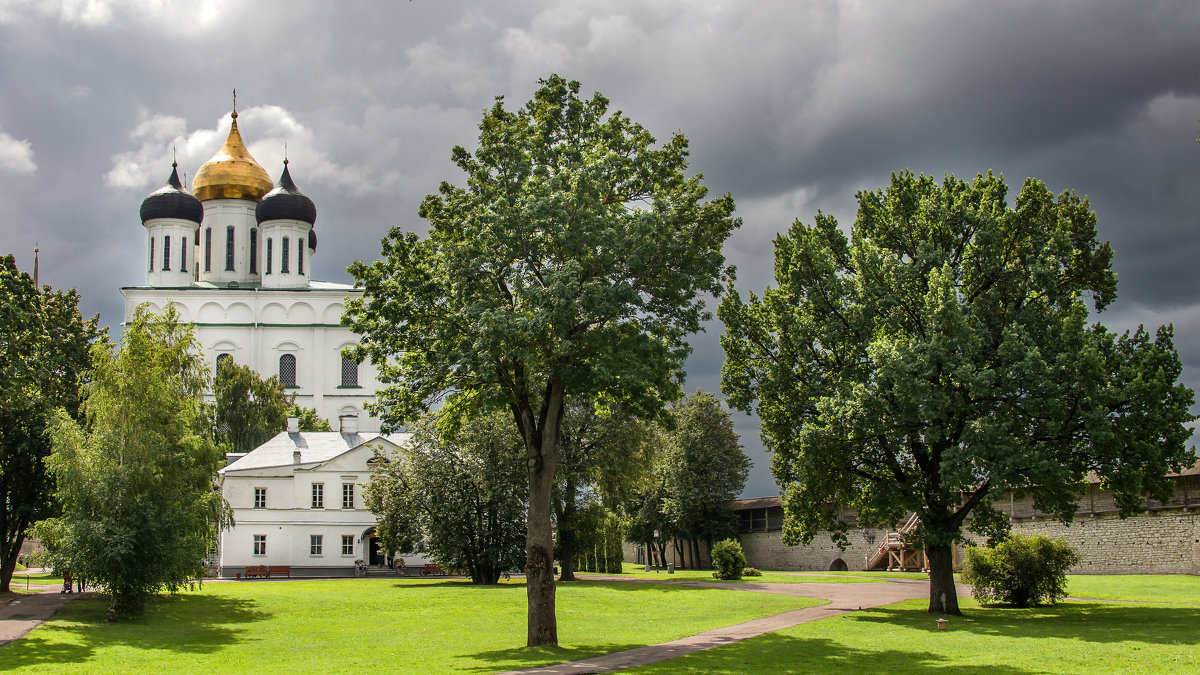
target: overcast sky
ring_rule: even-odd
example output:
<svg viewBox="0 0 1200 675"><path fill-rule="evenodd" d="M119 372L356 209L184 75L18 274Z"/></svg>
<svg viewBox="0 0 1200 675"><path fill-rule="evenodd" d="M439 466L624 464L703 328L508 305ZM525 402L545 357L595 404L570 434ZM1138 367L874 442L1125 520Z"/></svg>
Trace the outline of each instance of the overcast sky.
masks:
<svg viewBox="0 0 1200 675"><path fill-rule="evenodd" d="M473 145L482 111L501 93L515 106L530 98L538 78L556 72L599 92L661 139L681 130L692 142L692 171L703 173L713 195L732 192L744 223L725 248L743 290L760 289L770 281L773 237L797 218L809 223L820 208L848 227L854 218L855 191L885 186L893 169L967 177L989 169L1006 176L1013 196L1028 176L1091 197L1102 237L1115 246L1120 299L1099 318L1115 329L1174 322L1188 386L1200 388L1200 76L1200 13L1194 1L1032 2L599 2L271 2L128 0L0 0L0 253L13 252L22 268L31 268L34 243L40 245L42 283L80 289L84 311L115 327L123 317L119 286L144 284L144 231L137 216L141 199L168 178L173 144L188 180L225 138L233 88L238 88L239 127L253 154L275 179L281 171L285 141L293 177L317 205L320 247L313 259L314 279L349 281L344 270L353 259L375 260L391 225L425 232L416 206L442 180L463 182L448 156L454 144ZM719 325L694 339L687 389L719 390ZM777 495L753 418L737 414L738 429L755 465L745 496Z"/></svg>

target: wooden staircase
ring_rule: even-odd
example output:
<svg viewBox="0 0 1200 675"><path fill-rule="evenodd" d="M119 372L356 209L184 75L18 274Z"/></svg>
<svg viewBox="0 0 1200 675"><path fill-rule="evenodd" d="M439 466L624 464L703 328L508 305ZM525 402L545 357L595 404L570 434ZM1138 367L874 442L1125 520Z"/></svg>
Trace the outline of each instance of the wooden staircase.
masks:
<svg viewBox="0 0 1200 675"><path fill-rule="evenodd" d="M918 515L914 512L898 531L887 532L884 537L864 559L864 570L913 571L928 572L928 563L923 549L917 549L913 544L906 541L906 536L916 528L919 522Z"/></svg>

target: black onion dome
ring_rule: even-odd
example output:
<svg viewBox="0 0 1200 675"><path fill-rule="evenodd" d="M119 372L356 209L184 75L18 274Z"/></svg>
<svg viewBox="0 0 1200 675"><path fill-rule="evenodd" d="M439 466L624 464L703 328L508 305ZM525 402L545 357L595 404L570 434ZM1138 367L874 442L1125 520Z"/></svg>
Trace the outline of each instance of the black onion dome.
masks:
<svg viewBox="0 0 1200 675"><path fill-rule="evenodd" d="M200 201L183 187L178 177L177 166L174 162L172 171L166 185L146 197L141 204L140 217L143 223L153 219L168 218L187 220L198 224L202 222L204 210Z"/></svg>
<svg viewBox="0 0 1200 675"><path fill-rule="evenodd" d="M315 252L317 245L317 236L315 233L315 229L310 229L308 237L308 248Z"/></svg>
<svg viewBox="0 0 1200 675"><path fill-rule="evenodd" d="M278 185L264 196L258 203L256 209L256 218L259 224L269 221L285 219L305 222L311 225L315 223L316 211L314 203L296 187L290 176L289 170L285 159L283 172Z"/></svg>

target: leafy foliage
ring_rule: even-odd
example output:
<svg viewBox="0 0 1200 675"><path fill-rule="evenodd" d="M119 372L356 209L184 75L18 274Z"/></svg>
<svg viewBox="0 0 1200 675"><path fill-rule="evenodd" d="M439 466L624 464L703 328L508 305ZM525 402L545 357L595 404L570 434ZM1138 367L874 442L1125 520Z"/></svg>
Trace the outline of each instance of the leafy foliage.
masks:
<svg viewBox="0 0 1200 675"><path fill-rule="evenodd" d="M522 446L504 416L494 412L439 429L439 415L431 414L421 418L413 428L411 444L376 464L366 492L366 503L377 518L376 530L384 550L391 552L415 550L427 553L448 569L468 569L474 584L496 584L502 574L523 565L524 517Z"/></svg>
<svg viewBox="0 0 1200 675"><path fill-rule="evenodd" d="M529 483L527 566L530 645L557 644L552 567L551 495L558 460L560 424L567 395L616 405L649 419L681 394L682 367L690 349L685 338L708 318L702 296L721 293L729 277L721 248L736 224L730 196L708 201L699 176L686 177L687 140L680 134L658 147L649 132L619 112L609 113L606 97L579 98L580 84L553 75L523 108L510 112L500 97L482 119L476 152L455 146L451 158L467 177L465 187L444 183L421 204L420 215L430 221L427 238L393 228L383 243L382 260L372 264L355 263L349 270L364 288L364 297L349 302L344 321L363 338L350 355L376 363L383 383L375 409L387 428L400 428L452 392L456 409L499 407L508 411L525 446Z"/></svg>
<svg viewBox="0 0 1200 675"><path fill-rule="evenodd" d="M752 567L746 567L742 572L742 577L757 577L762 576L762 572L756 568Z"/></svg>
<svg viewBox="0 0 1200 675"><path fill-rule="evenodd" d="M1096 239L1095 217L1087 201L1068 191L1055 198L1038 180L1028 179L1010 209L1003 180L988 173L968 183L947 175L942 183L906 172L894 175L887 190L858 193L859 213L848 241L833 218L820 213L811 227L798 222L776 240L775 287L745 301L733 294L723 298L719 313L726 326L722 387L735 407L758 410L764 442L774 453L772 468L784 499L784 541L805 544L823 529L845 546L845 527L826 504L853 506L862 525L893 525L913 511L921 518L917 536L931 557L931 612L958 613L949 552L968 514L976 510L995 536L1005 528L989 502L992 490L1032 491L1036 508L1069 521L1075 510L1078 485L1093 470L1114 494L1123 513L1137 512L1146 494L1162 499L1172 490L1166 475L1196 461L1186 445L1193 392L1178 382L1181 367L1169 327L1114 336L1099 324L1088 326L1087 295L1100 312L1116 297L1111 246Z"/></svg>
<svg viewBox="0 0 1200 675"><path fill-rule="evenodd" d="M579 518L579 549L578 568L583 571L611 574L622 573L624 532L625 529L618 515L598 502L590 502L582 511Z"/></svg>
<svg viewBox="0 0 1200 675"><path fill-rule="evenodd" d="M670 524L669 530L675 535L705 542L710 546L716 539L734 534L736 517L730 505L742 490L749 475L750 461L743 452L728 409L711 393L698 391L671 408L672 428L666 433L666 446L660 457L659 472L663 479L662 515Z"/></svg>
<svg viewBox="0 0 1200 675"><path fill-rule="evenodd" d="M0 592L8 592L27 529L35 521L53 514L53 481L42 462L51 449L47 430L56 408L62 408L71 418L79 415L80 387L86 380L92 343L103 338L103 331L97 327L98 316L85 321L78 308L79 296L75 290L53 291L49 287L37 288L30 277L17 269L13 255L0 256L0 370Z"/></svg>
<svg viewBox="0 0 1200 675"><path fill-rule="evenodd" d="M1080 555L1064 540L1050 538L1043 534L1027 537L1018 533L1014 533L998 544L989 548L968 547L965 552L962 576L963 582L971 584L974 597L982 604L1006 603L1019 607L1027 607L1047 601L1052 603L1066 596L1067 571L1080 561Z"/></svg>
<svg viewBox="0 0 1200 675"><path fill-rule="evenodd" d="M741 579L746 566L746 559L741 544L736 539L730 538L717 542L712 549L712 561L716 570L713 574L714 578L725 580L734 580Z"/></svg>
<svg viewBox="0 0 1200 675"><path fill-rule="evenodd" d="M202 398L209 376L190 328L180 323L173 308L161 315L151 314L144 305L137 309L116 350L103 343L92 348L94 372L82 405L87 421L81 425L60 408L51 429L53 450L46 464L57 480L56 496L62 507L62 516L37 523L36 531L50 553L54 565L103 589L109 594L109 619L139 612L152 594L162 589L175 590L203 575L203 560L214 543L217 528L230 522L229 509L211 481L225 459L206 434Z"/></svg>
<svg viewBox="0 0 1200 675"><path fill-rule="evenodd" d="M286 429L287 417L299 417L300 431L331 431L328 422L319 416L314 409L301 407L295 403L295 393L288 393L274 374L264 379L249 366L226 359L220 363L213 387L214 400L213 411L215 439L229 452L247 453Z"/></svg>

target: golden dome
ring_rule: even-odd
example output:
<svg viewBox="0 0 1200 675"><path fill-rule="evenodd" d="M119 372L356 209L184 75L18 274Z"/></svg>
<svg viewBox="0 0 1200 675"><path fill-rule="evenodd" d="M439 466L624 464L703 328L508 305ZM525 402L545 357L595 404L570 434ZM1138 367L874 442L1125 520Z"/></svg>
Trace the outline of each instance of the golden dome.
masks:
<svg viewBox="0 0 1200 675"><path fill-rule="evenodd" d="M193 195L201 201L216 199L241 199L257 201L275 186L266 171L252 157L241 138L236 121L237 115L236 111L231 114L233 119L229 135L220 150L196 172L192 186Z"/></svg>

